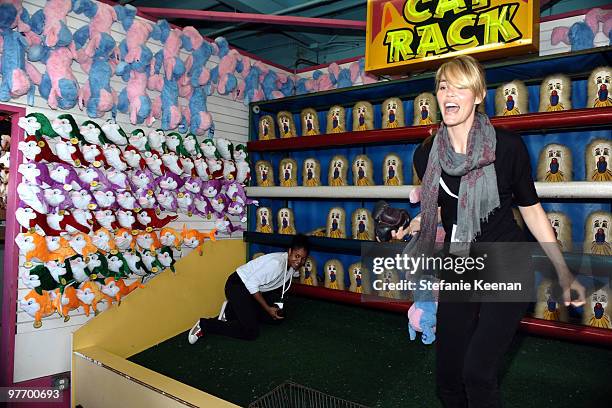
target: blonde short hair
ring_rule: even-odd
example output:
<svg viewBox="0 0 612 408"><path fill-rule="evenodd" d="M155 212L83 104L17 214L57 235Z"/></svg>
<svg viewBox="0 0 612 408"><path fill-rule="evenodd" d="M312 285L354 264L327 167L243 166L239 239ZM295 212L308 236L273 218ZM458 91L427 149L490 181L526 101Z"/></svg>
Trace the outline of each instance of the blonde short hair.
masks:
<svg viewBox="0 0 612 408"><path fill-rule="evenodd" d="M440 66L436 73L436 91L438 90L442 75L448 83L455 87L462 89L470 89L477 97L482 96L486 96L486 84L484 71L481 65L473 57L466 55L460 55L446 62Z"/></svg>

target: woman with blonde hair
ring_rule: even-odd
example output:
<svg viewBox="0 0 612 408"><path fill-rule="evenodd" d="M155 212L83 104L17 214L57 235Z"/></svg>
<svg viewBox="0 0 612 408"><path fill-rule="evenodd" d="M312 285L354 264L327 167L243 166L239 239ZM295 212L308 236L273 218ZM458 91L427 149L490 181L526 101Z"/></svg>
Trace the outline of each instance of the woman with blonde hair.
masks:
<svg viewBox="0 0 612 408"><path fill-rule="evenodd" d="M419 242L425 249L434 247L437 222L442 222L451 254L474 255L477 246L471 243L521 243L527 239L513 218L512 205L516 203L527 226L555 266L566 304L570 303L570 289L578 292L577 304L584 303L584 287L574 280L565 263L557 245L547 244L556 242L556 237L536 194L527 148L520 136L492 126L487 116L477 111L477 106L485 100L486 87L483 69L475 59L469 56L459 56L443 64L436 73L436 96L443 120L435 136L419 146L414 154L414 166L422 182L421 212L407 228L391 233L397 239L420 230ZM437 315L436 350L436 371L437 393L445 407L500 407L501 403L497 377L501 361L528 306L526 298L513 301L474 297L474 291L460 301L449 300L452 296L441 290ZM508 258L508 248L496 244L486 247L494 252L486 260L488 273L511 280L518 275L526 276L529 265L528 256ZM451 272L455 279L468 277L459 271Z"/></svg>

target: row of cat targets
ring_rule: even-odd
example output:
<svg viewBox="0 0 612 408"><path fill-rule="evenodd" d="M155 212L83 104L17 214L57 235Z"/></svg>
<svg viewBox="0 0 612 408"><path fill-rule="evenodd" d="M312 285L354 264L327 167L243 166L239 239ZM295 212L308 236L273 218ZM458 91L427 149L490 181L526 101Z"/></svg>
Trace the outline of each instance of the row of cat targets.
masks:
<svg viewBox="0 0 612 408"><path fill-rule="evenodd" d="M426 125L437 123L436 115L437 109L437 103L434 96L429 93L422 93L415 98L415 106L420 106L415 112L413 125ZM400 98L394 97L384 101L382 105L382 118L383 128L395 128L405 126L403 105ZM371 103L364 101L359 101L353 106L352 129L355 131L374 130L374 109ZM327 113L327 121L326 134L342 133L347 131L346 121L347 117L345 108L339 105L333 105ZM317 111L311 108L302 109L300 116L302 128L302 137L322 134L320 127ZM280 138L298 137L292 113L287 111L279 111L276 116L276 121ZM274 118L270 115L265 115L260 118L258 134L259 140L266 140L275 139L277 133Z"/></svg>
<svg viewBox="0 0 612 408"><path fill-rule="evenodd" d="M587 254L607 256L612 256L612 247L610 234L612 227L612 213L604 211L593 211L588 215L584 225L583 253ZM555 233L558 243L562 251L568 252L579 249L574 247L572 239L572 220L564 213L560 211L549 211L547 216Z"/></svg>
<svg viewBox="0 0 612 408"><path fill-rule="evenodd" d="M371 213L368 209L363 208L359 208L353 211L351 218L351 238L358 240L374 240L374 224ZM346 227L346 211L340 207L334 207L329 210L325 228L320 228L310 235L324 236L332 238L347 238ZM282 208L278 210L276 220L278 233L292 235L296 234L294 215L292 208ZM274 233L274 228L272 217L272 209L269 207L259 207L256 212L256 232L265 233Z"/></svg>
<svg viewBox="0 0 612 408"><path fill-rule="evenodd" d="M345 290L356 293L370 294L371 290L368 271L364 268L361 262L352 263L348 268L349 285L346 288L345 279L345 269L341 261L334 259L327 260L324 264L323 269L323 280L319 281L317 262L312 256L308 256L304 264L300 269L299 283L310 286L323 286L330 289ZM260 252L252 255L254 259L265 254Z"/></svg>
<svg viewBox="0 0 612 408"><path fill-rule="evenodd" d="M545 146L540 152L537 169L537 180L545 182L564 182L573 180L572 151L566 146L561 144L553 143ZM586 146L585 155L585 177L587 181L612 181L612 171L609 166L612 152L612 139L595 139Z"/></svg>
<svg viewBox="0 0 612 408"><path fill-rule="evenodd" d="M571 79L565 74L554 74L545 78L540 85L540 97L539 112L559 111L572 109L571 96ZM514 80L496 87L495 96L495 116L507 116L528 113L528 91L523 81ZM588 107L595 108L612 106L612 99L609 92L612 69L606 65L594 69L588 79ZM277 138L276 126L278 126L278 135L282 138L298 137L292 113L287 111L281 111L276 114L276 122L271 115L264 115L259 119L258 136L259 140L268 140ZM435 96L430 93L422 93L415 97L413 104L414 108L412 122L413 126L427 125L438 123L438 108ZM382 129L406 126L403 104L399 97L391 97L381 103ZM353 106L352 131L374 130L373 120L374 112L372 104L365 101L359 101ZM333 105L326 114L326 134L347 132L347 120L345 108L339 105ZM319 122L317 111L311 107L301 110L300 116L302 136L318 135L322 133Z"/></svg>
<svg viewBox="0 0 612 408"><path fill-rule="evenodd" d="M564 306L562 299L555 295L554 286L557 284L548 278L543 278L538 286L537 293L537 300L534 312L534 317L546 320L563 322L578 323L592 327L612 329L611 312L609 305L609 300L612 293L607 278L596 287L594 289L586 299L586 304L578 310L574 308L570 309Z"/></svg>
<svg viewBox="0 0 612 408"><path fill-rule="evenodd" d="M366 154L360 154L354 159L351 167L354 185L359 186L370 186L375 185L373 177L374 168L371 160ZM404 184L403 169L403 162L397 154L391 153L384 156L382 170L384 185L397 186ZM346 157L342 155L334 155L329 163L327 182L328 186L348 186L348 177L349 163ZM279 162L279 185L283 187L293 187L298 185L298 164L295 159L285 158ZM312 157L304 160L302 164L302 185L309 187L321 186L321 167L318 159ZM257 186L268 187L275 186L275 181L273 167L269 161L259 160L255 164ZM416 185L416 174L413 178Z"/></svg>

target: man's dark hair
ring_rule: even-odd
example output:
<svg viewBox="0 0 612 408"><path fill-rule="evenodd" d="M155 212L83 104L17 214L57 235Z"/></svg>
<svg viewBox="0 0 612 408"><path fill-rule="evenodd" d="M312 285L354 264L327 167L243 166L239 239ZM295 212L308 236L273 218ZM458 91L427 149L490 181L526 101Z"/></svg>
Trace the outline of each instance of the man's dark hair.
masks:
<svg viewBox="0 0 612 408"><path fill-rule="evenodd" d="M302 234L298 234L293 237L290 248L291 250L304 249L308 254L310 251L309 244L307 235Z"/></svg>

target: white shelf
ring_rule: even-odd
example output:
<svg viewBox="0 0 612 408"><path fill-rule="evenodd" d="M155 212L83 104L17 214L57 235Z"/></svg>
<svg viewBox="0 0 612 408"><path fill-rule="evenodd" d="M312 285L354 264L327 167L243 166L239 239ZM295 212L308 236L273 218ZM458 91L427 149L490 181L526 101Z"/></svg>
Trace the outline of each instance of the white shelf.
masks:
<svg viewBox="0 0 612 408"><path fill-rule="evenodd" d="M314 187L299 186L295 187L246 187L247 196L253 198L318 198L341 199L352 198L375 199L408 199L409 194L416 186L410 185L402 186L348 186L332 187L328 186ZM596 182L577 181L573 182L561 182L555 183L535 182L537 193L540 198L587 199L612 199L612 182Z"/></svg>

